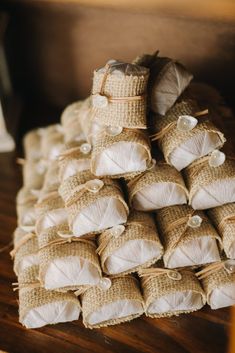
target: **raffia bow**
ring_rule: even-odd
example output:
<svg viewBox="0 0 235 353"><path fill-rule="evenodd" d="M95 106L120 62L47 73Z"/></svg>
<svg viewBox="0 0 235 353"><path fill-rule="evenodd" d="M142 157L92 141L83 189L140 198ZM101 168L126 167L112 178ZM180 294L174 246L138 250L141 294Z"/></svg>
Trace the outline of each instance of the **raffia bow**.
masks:
<svg viewBox="0 0 235 353"><path fill-rule="evenodd" d="M66 207L68 207L72 205L77 199L81 197L84 193L88 192L92 192L87 186L89 182L93 181L98 180L104 184L94 193L98 193L103 187L112 187L118 189L120 192L121 190L121 189L118 185L109 183L106 181L99 179L90 179L92 180L88 180L86 183L78 185L77 186L73 188L72 193L73 194L69 195L68 199L65 200Z"/></svg>
<svg viewBox="0 0 235 353"><path fill-rule="evenodd" d="M192 211L191 213L186 216L180 218L174 221L168 225L164 231L166 233L168 233L179 227L184 226L184 228L178 239L172 247L174 250L182 240L182 237L185 236L185 235L187 231L190 227L188 224L188 220L189 221L191 217L195 216L195 211ZM203 222L204 221L208 222L208 219L200 216ZM193 229L192 227L191 229Z"/></svg>
<svg viewBox="0 0 235 353"><path fill-rule="evenodd" d="M139 270L138 273L139 277L142 278L143 278L143 285L145 285L150 279L159 277L166 274L168 277L169 278L173 280L179 280L182 278L181 274L179 270L174 270L165 268L161 268L153 267L152 268L148 268Z"/></svg>
<svg viewBox="0 0 235 353"><path fill-rule="evenodd" d="M114 237L114 236L112 233L112 228L105 231L101 234L101 240L100 244L96 250L96 251L100 256L102 253L107 247L109 243ZM149 227L147 228L153 229L152 227L143 222L134 221L130 222L126 222L124 226L125 228L121 235L117 237L121 237L124 232L126 231L126 227L133 225L136 225L144 228Z"/></svg>
<svg viewBox="0 0 235 353"><path fill-rule="evenodd" d="M225 260L223 261L212 263L212 264L207 266L201 270L196 273L197 278L200 280L201 280L211 275L212 275L218 271L224 268L227 272L227 273L232 274L233 272L226 269L226 265L227 261L231 261L229 260Z"/></svg>
<svg viewBox="0 0 235 353"><path fill-rule="evenodd" d="M10 253L11 258L13 259L15 256L17 252L20 248L22 246L28 242L30 240L37 237L35 233L31 232L27 234L22 237L23 238L19 240L12 251Z"/></svg>
<svg viewBox="0 0 235 353"><path fill-rule="evenodd" d="M61 237L60 239L56 239L47 243L39 248L39 252L40 251L48 247L55 245L61 245L74 242L78 242L87 244L92 245L95 249L96 247L96 246L93 240L94 240L94 236L90 234L85 235L81 237L75 237L72 233L62 232L60 231L56 233Z"/></svg>
<svg viewBox="0 0 235 353"><path fill-rule="evenodd" d="M175 121L170 123L166 125L163 129L156 133L152 135L150 135L151 140L154 141L158 140L164 137L170 130L174 129L177 125L177 120ZM194 115L195 118L202 117L203 117L209 113L208 109L205 109L205 110L197 112Z"/></svg>

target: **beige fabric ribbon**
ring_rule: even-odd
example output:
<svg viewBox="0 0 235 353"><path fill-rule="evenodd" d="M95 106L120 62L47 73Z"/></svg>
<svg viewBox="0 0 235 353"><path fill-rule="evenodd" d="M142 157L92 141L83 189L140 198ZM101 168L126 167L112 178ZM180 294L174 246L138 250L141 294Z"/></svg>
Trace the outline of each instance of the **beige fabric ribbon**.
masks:
<svg viewBox="0 0 235 353"><path fill-rule="evenodd" d="M225 266L228 261L231 261L229 260L223 260L225 261L221 261L213 263L212 264L207 266L201 270L196 273L197 278L200 280L201 280L215 273L221 269L224 268L228 273L232 274L233 272L234 271L229 271Z"/></svg>
<svg viewBox="0 0 235 353"><path fill-rule="evenodd" d="M96 250L96 251L100 256L102 253L106 248L113 237L115 237L112 233L112 228L107 230L102 234L102 239L100 244ZM149 229L153 229L152 227L143 222L140 222L134 221L132 222L128 222L123 225L125 228L122 233L118 236L116 237L121 237L122 235L126 230L126 228L127 226L136 225L140 226L144 228L148 227Z"/></svg>
<svg viewBox="0 0 235 353"><path fill-rule="evenodd" d="M194 210L189 214L174 221L168 225L164 231L164 233L168 233L179 227L184 225L184 229L181 234L179 238L172 247L174 249L177 247L182 240L182 237L185 236L186 233L190 226L188 225L188 221L189 221L191 217L195 216L195 212L197 212ZM209 222L207 218L199 216L202 220L203 221ZM198 229L200 227L199 225ZM191 227L193 229L195 228L193 228Z"/></svg>
<svg viewBox="0 0 235 353"><path fill-rule="evenodd" d="M66 207L68 207L70 206L85 193L88 192L99 193L99 192L103 187L108 186L113 187L117 189L121 192L122 191L120 187L121 186L119 186L115 184L110 184L106 181L99 179L91 179L90 181L89 179L86 183L78 185L77 186L73 188L72 193L69 197L69 199L65 200ZM103 185L102 186L100 182L100 187L97 191L93 191L89 190L88 186L87 186L89 182L95 181L95 180L99 181L103 183ZM74 196L76 193L76 198L74 198Z"/></svg>
<svg viewBox="0 0 235 353"><path fill-rule="evenodd" d="M13 259L15 257L16 253L20 248L21 246L25 244L30 240L36 237L37 237L35 233L31 232L27 234L22 237L23 238L19 240L12 251L10 253L11 258Z"/></svg>
<svg viewBox="0 0 235 353"><path fill-rule="evenodd" d="M177 121L175 121L168 124L161 130L159 132L152 135L150 135L151 140L154 141L158 140L162 138L171 130L177 126ZM205 110L197 112L194 115L194 117L201 117L207 115L209 111L207 110L209 109L205 109Z"/></svg>
<svg viewBox="0 0 235 353"><path fill-rule="evenodd" d="M66 150L59 154L61 155L58 156L58 160L61 161L65 159L72 154L78 152L82 153L81 150L81 145L79 146L73 147ZM83 154L85 159L86 155L88 157L90 154L90 152L86 154Z"/></svg>
<svg viewBox="0 0 235 353"><path fill-rule="evenodd" d="M142 278L143 278L143 285L145 285L150 279L158 277L164 275L165 273L168 277L169 278L173 280L181 280L182 276L179 270L163 268L151 267L153 268L148 268L139 270L138 273L139 277ZM185 269L184 272L186 271Z"/></svg>
<svg viewBox="0 0 235 353"><path fill-rule="evenodd" d="M39 282L24 283L20 283L20 284L17 282L12 283L12 285L16 288L13 288L13 291L16 291L24 288L31 289L39 288L41 287L41 283L38 281Z"/></svg>
<svg viewBox="0 0 235 353"><path fill-rule="evenodd" d="M47 243L39 248L39 252L40 251L48 247L55 245L62 245L67 243L78 242L87 244L91 245L95 248L96 248L96 244L92 241L94 238L94 236L89 234L85 235L82 237L76 237L72 234L64 232L58 232L57 234L62 238L60 239L56 239Z"/></svg>

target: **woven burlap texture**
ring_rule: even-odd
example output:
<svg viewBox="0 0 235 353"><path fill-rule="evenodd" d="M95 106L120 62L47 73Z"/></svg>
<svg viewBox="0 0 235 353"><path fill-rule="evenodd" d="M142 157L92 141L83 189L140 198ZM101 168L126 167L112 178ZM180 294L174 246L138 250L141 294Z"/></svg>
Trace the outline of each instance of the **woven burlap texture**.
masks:
<svg viewBox="0 0 235 353"><path fill-rule="evenodd" d="M225 252L227 257L231 257L231 247L234 243L235 241L235 203L230 203L211 209L208 210L208 214L211 220L215 226L222 238L223 246Z"/></svg>
<svg viewBox="0 0 235 353"><path fill-rule="evenodd" d="M197 278L194 273L188 270L177 270L182 276L180 280L174 280L168 277L167 273L164 273L158 276L154 277L142 278L141 281L145 305L145 312L147 316L155 318L165 317L169 317L174 315L178 315L182 313L189 313L195 310L180 311L181 310L162 313L156 314L152 314L148 313L148 306L156 300L173 293L178 292L192 291L201 295L203 303L206 304L206 298L203 290Z"/></svg>
<svg viewBox="0 0 235 353"><path fill-rule="evenodd" d="M57 190L60 184L59 175L59 165L58 160L54 160L56 161L50 161L50 164L45 174L43 185L43 186L40 192L40 197L43 196L47 195L49 193Z"/></svg>
<svg viewBox="0 0 235 353"><path fill-rule="evenodd" d="M225 161L221 166L215 167L210 167L207 160L206 160L199 164L200 160L196 161L186 168L184 173L185 177L186 184L189 191L189 204L191 204L194 196L198 191L202 188L206 189L207 186L214 183L218 183L218 193L220 192L219 185L219 181L224 180L228 180L235 179L235 160L227 157ZM203 161L203 156L202 159Z"/></svg>
<svg viewBox="0 0 235 353"><path fill-rule="evenodd" d="M99 154L107 149L113 145L117 143L124 142L134 143L139 145L145 149L147 154L147 158L146 165L148 166L151 161L151 148L149 139L147 134L141 131L135 130L124 129L120 134L115 136L111 136L107 135L104 131L98 134L92 151L91 158L91 172L95 175L95 161ZM111 178L127 177L131 177L139 174L142 172L134 172L132 173L123 173L119 175L112 175ZM122 152L125 153L125 151ZM122 156L119 157L122 158Z"/></svg>
<svg viewBox="0 0 235 353"><path fill-rule="evenodd" d="M49 228L42 233L38 238L39 248L39 264L40 262L39 275L40 281L43 286L45 276L47 269L51 262L59 258L64 258L72 256L81 258L90 262L97 270L100 274L100 276L102 275L98 257L96 253L96 246L94 241L86 239L84 243L82 238L80 242L76 237L76 241L69 243L70 242L59 244L53 244L51 243L57 240L61 241L62 238L59 236L58 232L61 232L69 234L70 233L68 225L62 224L63 225L56 226ZM59 291L75 290L82 286L67 286L62 288L58 288Z"/></svg>
<svg viewBox="0 0 235 353"><path fill-rule="evenodd" d="M36 255L38 252L38 240L35 233L27 233L22 237L21 235L20 238L15 234L17 234L15 231L14 238L14 247L15 251L14 258L14 264L13 268L15 273L18 274L18 268L21 262L25 256L32 255ZM24 241L24 237L28 237L27 241Z"/></svg>
<svg viewBox="0 0 235 353"><path fill-rule="evenodd" d="M163 243L165 251L163 257L165 266L167 267L171 257L174 253L175 249L197 238L207 236L213 239L215 239L221 244L221 239L214 227L213 227L203 211L194 211L190 206L186 205L178 205L164 208L157 211L156 216L157 220L158 228L162 236ZM187 220L182 224L172 228L169 232L167 228L173 223L179 219L186 217L190 218L190 215L198 215L203 219L202 223L200 227L196 228L187 227L185 232Z"/></svg>
<svg viewBox="0 0 235 353"><path fill-rule="evenodd" d="M63 200L57 191L47 195L49 196L44 198L43 199L38 201L35 205L36 215L37 213L37 215L38 220L40 216L44 216L48 211L55 210L59 209L64 208L64 202Z"/></svg>
<svg viewBox="0 0 235 353"><path fill-rule="evenodd" d="M115 100L109 101L106 107L102 108L95 108L95 115L99 122L99 123L104 125L119 126L136 129L146 129L146 97L145 97L148 79L148 69L142 68L142 75L124 75L118 75L109 73L104 83L103 92L101 92L102 82L103 82L105 73L97 71L94 71L92 92L93 95L98 94L102 94L110 98L123 98L122 101ZM125 97L134 97L137 96L142 96L142 99L136 100L125 100Z"/></svg>
<svg viewBox="0 0 235 353"><path fill-rule="evenodd" d="M128 315L130 316L110 320L94 325L89 325L88 323L89 315L94 312L98 310L103 306L114 302L120 300L131 300L143 303L143 300L137 280L133 276L127 275L129 276L119 277L113 278L111 287L107 290L103 290L96 286L90 288L83 293L81 297L83 316L83 322L86 327L90 328L94 328L105 327L111 325L120 324L118 323L129 321L141 315L141 313L134 315Z"/></svg>
<svg viewBox="0 0 235 353"><path fill-rule="evenodd" d="M151 265L157 261L162 256L163 252L163 248L160 241L153 218L150 214L134 211L132 211L127 222L124 226L125 226L125 231L118 237L109 236L111 230L106 230L99 236L98 241L99 246L108 236L108 241L102 252L100 254L100 259L102 268L105 273L109 274L109 273L105 265L106 260L118 249L130 241L139 239L140 240L145 240L146 242L150 242L157 245L161 251L158 257L154 258L143 264L119 274L124 275L137 271L143 267L147 267Z"/></svg>
<svg viewBox="0 0 235 353"><path fill-rule="evenodd" d="M41 173L37 171L38 165L39 162L37 161L26 160L23 164L22 168L23 178L23 182L24 186L29 188L32 189L41 189L44 179L44 173Z"/></svg>
<svg viewBox="0 0 235 353"><path fill-rule="evenodd" d="M77 174L65 180L61 185L59 189L59 192L65 202L65 206L68 211L68 217L70 228L75 218L83 208L84 209L93 203L99 198L115 198L121 202L127 214L129 213L129 209L123 197L123 194L120 186L117 181L107 178L101 180L104 182L104 186L96 193L89 192L89 191L84 189L80 190L75 189L80 185L84 184L90 180L95 178L89 171L85 171ZM97 232L100 233L101 231Z"/></svg>
<svg viewBox="0 0 235 353"><path fill-rule="evenodd" d="M159 146L163 153L166 161L169 164L171 164L170 160L170 156L173 151L178 147L198 134L204 131L211 132L217 134L220 139L221 143L217 148L221 148L226 141L222 132L214 126L214 124L204 117L199 117L197 126L189 131L185 132L179 131L175 126L167 131L159 140ZM179 116L184 115L189 115L194 116L195 113L199 112L200 109L196 102L192 100L186 100L179 103L176 103L168 112L165 116L157 116L155 124L155 131L159 132L166 128L169 124L174 123L176 124Z"/></svg>
<svg viewBox="0 0 235 353"><path fill-rule="evenodd" d="M32 161L36 160L40 159L42 154L41 149L41 137L39 133L39 129L34 129L26 134L23 139L23 144L25 156L26 159Z"/></svg>
<svg viewBox="0 0 235 353"><path fill-rule="evenodd" d="M224 285L233 284L235 281L235 273L228 273L223 266L221 268L208 275L201 280L202 285L206 295L207 301L209 304L210 302L210 296L213 290L216 289L221 289Z"/></svg>
<svg viewBox="0 0 235 353"><path fill-rule="evenodd" d="M61 131L61 126L57 125L52 125L46 128L42 136L41 143L41 145L42 155L44 159L49 159L50 154L52 147L53 149L55 145L63 145L64 143L64 136Z"/></svg>
<svg viewBox="0 0 235 353"><path fill-rule="evenodd" d="M65 150L66 154L61 156L59 159L59 178L61 182L63 180L63 176L68 165L70 163L75 160L78 162L81 161L86 160L90 160L91 156L91 153L85 154L80 151L79 148L83 143L86 143L86 141L81 141L81 143L77 144L78 143L70 144L68 148Z"/></svg>
<svg viewBox="0 0 235 353"><path fill-rule="evenodd" d="M65 301L72 302L80 308L80 303L76 296L71 292L63 293L52 291L48 291L41 287L37 287L36 285L39 284L38 278L39 270L39 266L31 266L21 273L18 278L19 288L19 310L20 322L22 323L27 313L32 309L39 307L43 305L48 304L55 302L63 302ZM35 288L29 286L36 283Z"/></svg>
<svg viewBox="0 0 235 353"><path fill-rule="evenodd" d="M131 206L133 199L138 192L151 185L159 183L173 183L177 185L184 190L187 197L188 195L188 191L186 188L182 175L173 167L164 163L159 163L152 169L145 172L140 176L138 176L130 181L127 185L128 189L129 197L129 202Z"/></svg>

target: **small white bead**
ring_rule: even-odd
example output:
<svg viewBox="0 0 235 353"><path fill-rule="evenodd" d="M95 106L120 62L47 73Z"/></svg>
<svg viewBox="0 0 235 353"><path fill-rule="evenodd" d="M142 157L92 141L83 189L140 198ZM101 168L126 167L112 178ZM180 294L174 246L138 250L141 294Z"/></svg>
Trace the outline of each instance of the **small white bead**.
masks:
<svg viewBox="0 0 235 353"><path fill-rule="evenodd" d="M107 107L108 103L108 98L106 96L98 94L92 96L92 103L93 107L98 108L103 108Z"/></svg>
<svg viewBox="0 0 235 353"><path fill-rule="evenodd" d="M167 274L168 277L173 280L181 280L182 276L178 271L168 271Z"/></svg>
<svg viewBox="0 0 235 353"><path fill-rule="evenodd" d="M231 274L235 272L235 260L231 260L233 259L229 260L226 260L224 263L224 267L227 272Z"/></svg>
<svg viewBox="0 0 235 353"><path fill-rule="evenodd" d="M120 134L123 130L124 129L120 126L107 126L105 129L106 134L110 136L116 136Z"/></svg>
<svg viewBox="0 0 235 353"><path fill-rule="evenodd" d="M216 167L220 166L225 162L226 156L224 153L218 150L214 150L211 154L209 161L209 166L212 167Z"/></svg>
<svg viewBox="0 0 235 353"><path fill-rule="evenodd" d="M200 227L202 222L202 218L200 216L196 215L191 217L190 218L187 223L188 226L192 228L196 228Z"/></svg>
<svg viewBox="0 0 235 353"><path fill-rule="evenodd" d="M101 278L98 284L98 287L103 290L107 290L111 287L112 283L110 278L106 277L102 277L104 278Z"/></svg>
<svg viewBox="0 0 235 353"><path fill-rule="evenodd" d="M95 179L91 180L85 183L85 188L89 191L93 193L95 193L99 192L99 191L104 185L103 181L98 179Z"/></svg>
<svg viewBox="0 0 235 353"><path fill-rule="evenodd" d="M125 226L123 225L116 225L118 226L113 226L115 227L111 228L111 233L113 237L118 238L125 230Z"/></svg>
<svg viewBox="0 0 235 353"><path fill-rule="evenodd" d="M197 119L192 116L188 115L180 115L177 122L177 129L182 132L187 132L191 130L197 125L198 121Z"/></svg>
<svg viewBox="0 0 235 353"><path fill-rule="evenodd" d="M91 145L88 143L83 143L80 147L80 151L84 154L88 154L91 150Z"/></svg>

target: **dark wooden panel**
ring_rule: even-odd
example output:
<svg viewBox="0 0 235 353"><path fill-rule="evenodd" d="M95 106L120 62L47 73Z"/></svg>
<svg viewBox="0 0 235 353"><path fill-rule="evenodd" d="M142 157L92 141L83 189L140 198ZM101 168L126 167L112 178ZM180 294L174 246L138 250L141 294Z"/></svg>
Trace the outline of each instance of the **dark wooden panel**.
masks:
<svg viewBox="0 0 235 353"><path fill-rule="evenodd" d="M234 63L235 57L235 27L234 22L224 22L219 20L207 19L202 16L203 20L182 15L180 11L171 16L164 13L155 11L137 12L130 10L81 6L78 1L22 1L7 1L3 0L2 5L11 15L11 19L7 39L8 54L14 85L28 103L32 103L36 112L43 105L48 107L48 121L51 106L58 114L65 105L74 100L84 97L89 94L91 86L93 69L102 65L110 58L117 58L129 61L138 54L142 52L153 52L156 48L160 49L162 55L166 55L181 60L194 74L196 78L214 84L228 99L232 104L232 92L235 75Z"/></svg>

